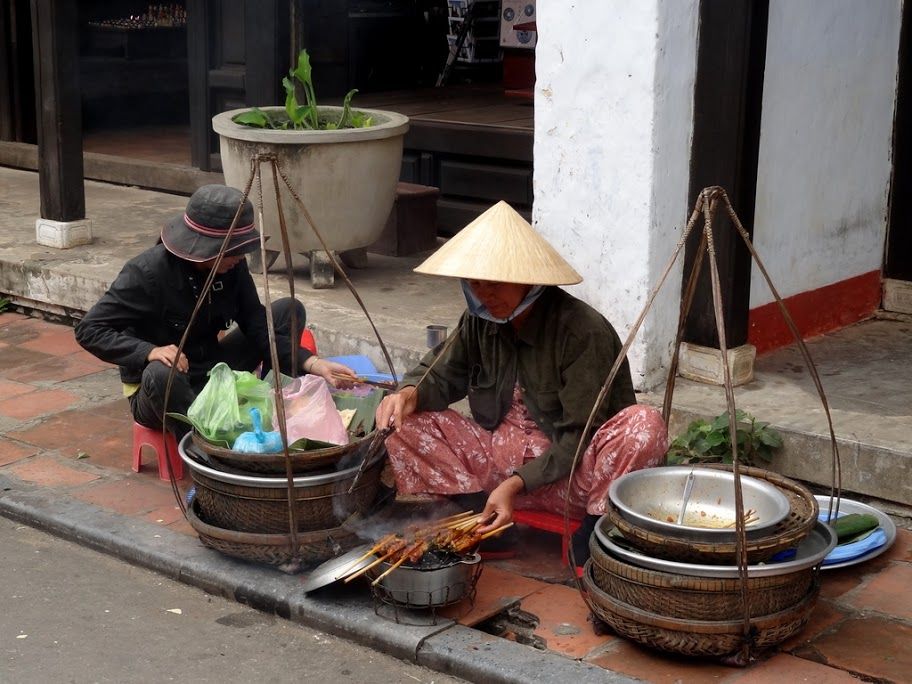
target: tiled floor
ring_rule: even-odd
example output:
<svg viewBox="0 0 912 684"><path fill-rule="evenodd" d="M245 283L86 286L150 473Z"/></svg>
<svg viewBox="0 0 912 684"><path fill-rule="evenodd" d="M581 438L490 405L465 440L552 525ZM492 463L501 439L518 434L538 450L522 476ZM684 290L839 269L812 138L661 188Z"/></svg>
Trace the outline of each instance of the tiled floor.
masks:
<svg viewBox="0 0 912 684"><path fill-rule="evenodd" d="M912 682L912 533L900 529L896 543L887 553L863 565L822 573L822 594L806 627L763 660L741 670L708 660L695 660L658 653L614 635L596 635L581 594L567 584L568 575L559 558L560 543L556 537L523 530L522 555L512 560L487 563L481 578L474 607L454 606L452 616L464 624L490 628L485 621L504 612L520 614L524 625L501 635L652 682L774 682L787 681L844 682L855 681ZM130 471L130 419L126 402L122 399L116 370L78 350L69 327L10 313L0 314L0 472L119 513L152 521L185 534L194 534L177 509L170 485L158 479L156 464L147 459L140 474Z"/></svg>

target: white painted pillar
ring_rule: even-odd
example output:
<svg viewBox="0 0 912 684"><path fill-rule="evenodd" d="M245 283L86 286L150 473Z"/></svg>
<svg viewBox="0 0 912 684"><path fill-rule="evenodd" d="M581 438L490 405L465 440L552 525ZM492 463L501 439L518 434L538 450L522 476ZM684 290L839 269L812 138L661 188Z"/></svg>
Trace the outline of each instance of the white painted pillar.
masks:
<svg viewBox="0 0 912 684"><path fill-rule="evenodd" d="M687 198L697 43L698 0L604 0L574 4L565 0L537 0L538 45L536 50L534 224L585 278L583 284L567 289L604 313L625 340L680 237L693 198ZM646 388L662 381L674 338L680 299L682 254L629 354L636 388Z"/></svg>

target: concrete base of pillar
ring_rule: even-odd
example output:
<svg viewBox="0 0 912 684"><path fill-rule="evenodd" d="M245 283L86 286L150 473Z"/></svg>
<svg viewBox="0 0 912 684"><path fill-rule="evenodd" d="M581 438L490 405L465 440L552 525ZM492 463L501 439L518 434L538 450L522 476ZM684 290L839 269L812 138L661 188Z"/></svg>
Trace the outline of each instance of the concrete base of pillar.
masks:
<svg viewBox="0 0 912 684"><path fill-rule="evenodd" d="M903 281L892 279L885 279L883 287L883 308L888 311L903 313L908 314L912 314L912 282Z"/></svg>
<svg viewBox="0 0 912 684"><path fill-rule="evenodd" d="M36 241L41 245L62 249L66 249L80 245L92 243L92 222L89 218L75 221L57 221L40 217L36 222Z"/></svg>
<svg viewBox="0 0 912 684"><path fill-rule="evenodd" d="M709 384L724 385L724 371L721 350L692 344L684 342L681 346L678 372L682 377ZM728 350L728 366L733 386L743 385L753 380L754 370L754 361L756 357L756 348L752 345L747 344Z"/></svg>

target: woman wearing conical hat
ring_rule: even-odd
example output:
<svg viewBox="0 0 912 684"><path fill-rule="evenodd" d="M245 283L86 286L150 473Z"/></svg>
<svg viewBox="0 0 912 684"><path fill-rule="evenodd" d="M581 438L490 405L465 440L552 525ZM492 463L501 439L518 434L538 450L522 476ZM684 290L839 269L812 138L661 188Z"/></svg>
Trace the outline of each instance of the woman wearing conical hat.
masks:
<svg viewBox="0 0 912 684"><path fill-rule="evenodd" d="M580 565L588 556L588 538L604 508L610 482L625 472L660 464L667 447L667 431L658 410L636 404L628 362L624 362L610 392L596 415L596 430L570 482L569 474L579 440L597 396L622 346L613 326L593 308L556 286L574 284L583 279L510 205L501 201L477 218L418 267L417 272L460 279L468 307L446 345L430 352L403 380L398 391L384 399L377 411L378 426L394 422L397 429L386 443L399 494L431 493L454 496L484 509L487 531L508 523L516 509L532 509L563 513L569 490L572 516L584 520L574 539L574 556ZM467 396L472 418L464 417L448 406ZM422 381L440 348L444 352Z"/></svg>

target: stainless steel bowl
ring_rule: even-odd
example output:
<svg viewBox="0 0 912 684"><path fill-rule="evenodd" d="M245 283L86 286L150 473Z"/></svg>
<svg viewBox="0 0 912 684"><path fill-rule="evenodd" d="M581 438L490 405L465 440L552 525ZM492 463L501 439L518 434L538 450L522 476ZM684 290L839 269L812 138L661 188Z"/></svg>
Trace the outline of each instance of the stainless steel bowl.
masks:
<svg viewBox="0 0 912 684"><path fill-rule="evenodd" d="M709 541L731 540L735 538L735 494L733 473L715 469L686 466L670 466L645 469L626 474L614 481L609 488L609 499L623 518L640 527L669 535ZM788 498L775 486L761 479L740 475L744 512L752 509L758 518L746 526L746 533L751 537L761 536L787 516L790 508ZM686 481L692 470L694 477L692 489L688 500L682 524L677 523L683 501Z"/></svg>

